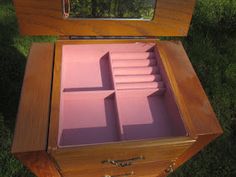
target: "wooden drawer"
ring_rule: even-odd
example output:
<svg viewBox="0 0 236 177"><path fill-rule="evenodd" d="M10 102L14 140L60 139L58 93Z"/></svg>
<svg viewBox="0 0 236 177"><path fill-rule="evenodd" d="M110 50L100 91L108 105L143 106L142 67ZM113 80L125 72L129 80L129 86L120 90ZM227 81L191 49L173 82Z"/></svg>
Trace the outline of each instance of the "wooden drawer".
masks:
<svg viewBox="0 0 236 177"><path fill-rule="evenodd" d="M157 176L161 173L169 166L171 162L169 161L162 161L158 162L154 162L139 164L135 164L137 165L121 168L116 167L101 169L85 169L81 171L80 170L76 171L78 170L63 172L62 173L63 177L130 177L128 176L133 177Z"/></svg>
<svg viewBox="0 0 236 177"><path fill-rule="evenodd" d="M62 173L72 173L75 171L79 173L84 173L84 171L113 169L114 166L116 170L117 169L123 169L109 162L105 163L101 163L107 160L118 160L118 162L129 163L127 166L130 167L139 168L139 166L145 164L158 161L159 162L169 162L175 159L186 151L186 150L196 141L186 137L181 138L175 138L162 140L150 141L142 141L136 142L122 143L103 145L87 148L89 147L67 148L61 149L52 152L52 156L57 163ZM142 156L144 159L137 159Z"/></svg>

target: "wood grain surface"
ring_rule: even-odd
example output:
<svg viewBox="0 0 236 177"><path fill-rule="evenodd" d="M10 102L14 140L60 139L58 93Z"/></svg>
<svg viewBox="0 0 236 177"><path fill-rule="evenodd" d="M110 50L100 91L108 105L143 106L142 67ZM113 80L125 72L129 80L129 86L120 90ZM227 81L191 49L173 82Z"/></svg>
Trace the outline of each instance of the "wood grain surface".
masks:
<svg viewBox="0 0 236 177"><path fill-rule="evenodd" d="M35 152L17 153L15 155L26 167L38 177L61 177L61 176L56 167L54 163L46 151L35 151Z"/></svg>
<svg viewBox="0 0 236 177"><path fill-rule="evenodd" d="M161 57L163 63L167 71L168 76L177 102L182 115L185 126L189 133L189 137L190 136L197 140L191 147L180 156L177 159L173 167L173 171L180 166L201 150L207 145L223 133L223 131L218 121L214 112L198 78L183 47L182 43L179 41L157 41L157 47ZM164 172L157 177L164 177L168 175Z"/></svg>
<svg viewBox="0 0 236 177"><path fill-rule="evenodd" d="M54 49L54 45L50 43L33 43L30 52L27 62L21 95L18 111L13 143L12 148L12 153L46 150L47 146L48 129L49 119L49 110L50 102L51 86L53 62Z"/></svg>
<svg viewBox="0 0 236 177"><path fill-rule="evenodd" d="M63 45L70 44L82 44L115 43L146 42L156 42L157 46L157 50L161 58L162 63L166 71L174 95L183 119L187 131L192 140L196 139L196 141L191 144L179 153L168 159L170 162L174 159L176 160L174 169L178 167L190 158L211 141L222 133L222 130L212 108L206 95L196 74L184 49L180 41L159 41L151 39L149 40L81 40L77 41L65 40L57 41L56 46L56 59L55 63L53 91L51 119L49 145L49 152L58 164L61 172L70 175L81 173L90 167L94 167L94 174L96 174L96 169L101 169L98 164L100 163L93 164L93 162L97 162L102 158L108 157L106 153L113 151L114 154L119 154L118 151L124 147L126 143L111 144L90 146L58 149L57 144L58 121L59 115L60 89L60 78L61 50ZM90 154L95 154L92 152L101 153L99 157L90 159ZM118 157L124 158L130 155L139 155L135 154L124 153L123 155ZM139 141L138 145L148 145L148 141ZM163 161L163 162L167 160L165 155L162 157L155 158ZM158 149L150 149L144 152L158 152ZM168 153L163 154L171 154L178 150L174 148ZM130 152L136 152L134 147L130 147ZM174 146L170 145L165 147L165 151ZM164 171L160 175L165 176L167 175ZM176 142L178 140L171 139L172 143ZM114 150L113 147L119 147L119 150ZM161 140L157 140L156 144ZM77 168L79 164L80 168Z"/></svg>
<svg viewBox="0 0 236 177"><path fill-rule="evenodd" d="M129 177L128 175L131 174L130 177L156 177L162 172L164 171L166 167L170 164L170 161L160 161L156 162L152 162L144 164L140 164L133 166L132 166L125 168L116 168L116 167L104 169L96 169L84 170L83 172L75 171L70 171L62 173L64 177L105 177L106 175L109 177L109 176L118 177Z"/></svg>
<svg viewBox="0 0 236 177"><path fill-rule="evenodd" d="M163 172L174 159L175 163L174 170L199 151L210 142L222 133L222 130L208 99L180 41L158 41L150 39L151 40L92 40L70 41L64 40L56 42L53 88L48 145L48 153L46 152L47 148L47 143L51 86L54 51L54 44L33 44L30 53L26 69L19 108L12 151L29 169L39 176L60 176L59 172L65 175L72 176L79 174L84 174L91 169L90 173L94 175L104 173L117 174L128 171L118 171L112 167L102 168L100 161L108 158L123 159L140 155L144 155L148 157L146 161L137 163L138 166L148 162L154 168L156 162L162 170L161 176L166 176L167 174ZM129 43L132 42L156 42L157 46L157 50L161 58L162 63L166 71L174 95L183 119L185 126L190 137L186 137L166 139L124 142L90 146L67 148L58 149L57 144L57 140L60 100L60 73L61 65L62 45L67 44L84 44L107 43ZM148 169L145 165L141 167L132 168L138 170L141 176L147 176ZM149 176L155 176L151 172Z"/></svg>
<svg viewBox="0 0 236 177"><path fill-rule="evenodd" d="M180 110L182 113L182 117L189 132L190 136L195 137L199 135L208 134L219 134L223 132L220 125L212 108L208 99L196 74L184 49L180 41L158 41L157 46L160 56L168 76L177 102Z"/></svg>
<svg viewBox="0 0 236 177"><path fill-rule="evenodd" d="M188 32L196 0L157 0L154 19L150 21L132 20L94 20L90 19L64 20L62 14L62 0L14 0L15 7L20 29L20 33L24 35L55 35L98 36L186 36Z"/></svg>
<svg viewBox="0 0 236 177"><path fill-rule="evenodd" d="M161 170L164 171L172 161L177 159L181 155L188 149L190 148L195 141L190 138L186 137L180 137L178 138L169 138L156 140L136 141L106 144L91 146L78 147L58 149L57 151L52 151L51 155L56 161L60 171L63 175L68 176L77 176L81 175L88 176L94 174L95 177L105 176L107 172L110 175L114 175L126 173L133 170L136 174L136 176L141 176L150 174L158 174ZM107 163L103 163L101 162L108 159L113 160L122 160L134 158L142 156L145 159L134 161L132 165L124 168L115 166L111 164ZM156 166L155 168L160 170L153 170L153 172L147 171L154 168L154 163Z"/></svg>

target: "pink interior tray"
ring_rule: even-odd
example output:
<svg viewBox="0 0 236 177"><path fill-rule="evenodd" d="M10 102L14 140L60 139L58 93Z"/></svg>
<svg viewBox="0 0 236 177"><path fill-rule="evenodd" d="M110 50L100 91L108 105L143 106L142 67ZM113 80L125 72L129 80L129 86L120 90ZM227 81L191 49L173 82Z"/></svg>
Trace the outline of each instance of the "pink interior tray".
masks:
<svg viewBox="0 0 236 177"><path fill-rule="evenodd" d="M58 142L59 147L72 146L110 142L115 142L125 140L134 140L164 137L182 136L186 134L184 126L176 104L173 97L165 72L159 59L158 51L154 51L154 43L130 43L128 44L101 44L79 45L64 45L62 51L61 93L59 129Z"/></svg>

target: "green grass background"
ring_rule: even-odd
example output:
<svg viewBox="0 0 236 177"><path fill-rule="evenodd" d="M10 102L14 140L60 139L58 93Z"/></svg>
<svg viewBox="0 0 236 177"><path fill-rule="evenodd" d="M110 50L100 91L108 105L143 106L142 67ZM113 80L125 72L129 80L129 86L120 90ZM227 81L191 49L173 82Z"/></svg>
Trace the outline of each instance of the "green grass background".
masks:
<svg viewBox="0 0 236 177"><path fill-rule="evenodd" d="M236 0L198 0L192 23L188 37L179 38L183 41L186 50L208 96L220 122L224 130L224 134L219 138L201 151L193 158L171 175L171 177L236 177ZM26 61L30 46L32 42L37 42L54 41L56 37L22 37L19 35L15 13L11 0L0 0L0 177L32 177L34 176L23 167L10 153L10 149L13 133L19 98Z"/></svg>

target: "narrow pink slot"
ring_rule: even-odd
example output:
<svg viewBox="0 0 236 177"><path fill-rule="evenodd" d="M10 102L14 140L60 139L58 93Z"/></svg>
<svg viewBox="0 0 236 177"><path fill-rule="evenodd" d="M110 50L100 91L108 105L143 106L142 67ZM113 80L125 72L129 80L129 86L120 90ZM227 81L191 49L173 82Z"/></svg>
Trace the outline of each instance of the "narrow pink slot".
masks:
<svg viewBox="0 0 236 177"><path fill-rule="evenodd" d="M170 88L166 74L160 62L158 52L154 50L155 43L130 43L128 44L98 44L76 45L64 45L62 52L61 89L60 112L59 122L58 145L60 148L112 142L118 142L124 140L137 140L164 137L180 136L185 134L185 129L179 112Z"/></svg>
<svg viewBox="0 0 236 177"><path fill-rule="evenodd" d="M113 67L139 67L152 66L156 65L156 60L154 59L135 59L131 60L113 60Z"/></svg>
<svg viewBox="0 0 236 177"><path fill-rule="evenodd" d="M155 56L154 52L143 52L138 51L134 52L111 52L111 58L115 60L118 59L118 60L123 59L127 60L128 59L150 59L155 57Z"/></svg>
<svg viewBox="0 0 236 177"><path fill-rule="evenodd" d="M138 83L117 83L116 86L118 90L123 90L128 89L126 90L133 89L131 90L136 89L151 89L164 88L164 83L162 82L145 82L141 83L142 82Z"/></svg>
<svg viewBox="0 0 236 177"><path fill-rule="evenodd" d="M125 83L140 82L148 82L161 81L161 77L160 74L153 74L149 75L127 75L115 76L116 83Z"/></svg>
<svg viewBox="0 0 236 177"><path fill-rule="evenodd" d="M156 66L153 66L149 67L114 67L114 73L115 77L117 75L138 75L153 74L158 73L158 68Z"/></svg>

